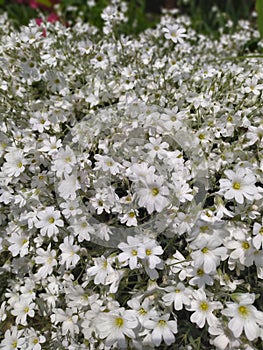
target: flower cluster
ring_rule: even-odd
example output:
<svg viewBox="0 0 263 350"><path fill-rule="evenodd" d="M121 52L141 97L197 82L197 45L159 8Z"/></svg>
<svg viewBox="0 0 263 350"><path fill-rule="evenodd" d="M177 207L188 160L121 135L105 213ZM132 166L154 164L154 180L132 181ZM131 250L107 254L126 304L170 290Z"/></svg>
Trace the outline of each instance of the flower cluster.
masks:
<svg viewBox="0 0 263 350"><path fill-rule="evenodd" d="M18 30L13 29L5 14L0 17L0 73L0 155L0 223L0 279L0 349L40 350L44 349L89 350L177 348L181 350L209 349L258 350L263 340L262 280L263 276L263 143L262 102L263 71L260 54L262 47L258 32L242 20L234 33L223 31L218 39L210 39L192 30L189 18L164 14L156 29L148 29L137 37L115 35L118 23L125 21L126 4L115 0L101 13L105 24L102 31L80 20L70 27L44 21L38 25L33 21ZM258 43L253 56L246 52L246 43L253 41Z"/></svg>

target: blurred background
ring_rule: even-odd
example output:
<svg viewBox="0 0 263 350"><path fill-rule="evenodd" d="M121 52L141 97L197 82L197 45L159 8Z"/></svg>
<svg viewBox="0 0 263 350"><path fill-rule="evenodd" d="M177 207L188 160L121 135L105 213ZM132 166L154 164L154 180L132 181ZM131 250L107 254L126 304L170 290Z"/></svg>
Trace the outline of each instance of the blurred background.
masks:
<svg viewBox="0 0 263 350"><path fill-rule="evenodd" d="M162 9L171 10L178 9L179 13L189 15L192 21L192 25L196 31L206 34L216 34L218 28L230 23L229 21L233 22L233 28L240 19L247 19L253 22L253 12L255 9L255 0L128 0L128 15L129 19L122 29L125 34L137 34L149 27L151 27L158 23ZM0 0L0 11L7 11L9 16L14 22L18 26L22 24L27 24L30 19L35 18L39 16L39 10L43 11L48 15L53 14L53 21L59 19L54 15L59 7L59 12L63 14L63 21L66 22L74 21L74 18L81 17L86 21L88 21L100 28L102 27L103 23L100 17L100 13L106 6L110 4L111 0Z"/></svg>

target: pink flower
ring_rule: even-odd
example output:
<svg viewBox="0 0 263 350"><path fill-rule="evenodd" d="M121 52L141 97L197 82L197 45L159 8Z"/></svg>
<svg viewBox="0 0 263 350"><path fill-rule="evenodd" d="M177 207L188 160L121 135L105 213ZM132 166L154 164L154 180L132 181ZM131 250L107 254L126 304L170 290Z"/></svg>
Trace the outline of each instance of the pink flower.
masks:
<svg viewBox="0 0 263 350"><path fill-rule="evenodd" d="M53 23L59 21L59 16L55 13L53 12L49 14L47 18L47 21L51 23Z"/></svg>
<svg viewBox="0 0 263 350"><path fill-rule="evenodd" d="M32 0L29 1L29 6L34 9L35 9L39 8L39 4L36 2L38 1Z"/></svg>

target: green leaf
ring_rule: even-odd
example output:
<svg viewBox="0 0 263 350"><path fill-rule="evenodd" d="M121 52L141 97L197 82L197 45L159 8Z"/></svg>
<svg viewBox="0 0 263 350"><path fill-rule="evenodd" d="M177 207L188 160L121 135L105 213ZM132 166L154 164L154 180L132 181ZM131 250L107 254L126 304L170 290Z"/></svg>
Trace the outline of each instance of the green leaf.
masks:
<svg viewBox="0 0 263 350"><path fill-rule="evenodd" d="M263 37L263 0L256 0L256 7L257 15L258 29L260 33L261 37Z"/></svg>
<svg viewBox="0 0 263 350"><path fill-rule="evenodd" d="M51 7L52 4L50 0L38 0L37 2L42 5L49 7Z"/></svg>

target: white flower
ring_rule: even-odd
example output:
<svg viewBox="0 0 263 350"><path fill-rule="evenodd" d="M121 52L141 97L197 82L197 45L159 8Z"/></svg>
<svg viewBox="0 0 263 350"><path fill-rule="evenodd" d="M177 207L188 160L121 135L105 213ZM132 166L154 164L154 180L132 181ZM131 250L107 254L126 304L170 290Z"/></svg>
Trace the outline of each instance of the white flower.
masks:
<svg viewBox="0 0 263 350"><path fill-rule="evenodd" d="M208 285L210 286L214 284L214 272L211 274L206 274L202 268L198 268L190 267L187 270L187 277L192 277L189 282L190 285L194 286L198 286L198 288L202 288Z"/></svg>
<svg viewBox="0 0 263 350"><path fill-rule="evenodd" d="M144 146L148 151L148 155L149 153L150 158L154 159L156 157L160 159L162 159L166 156L167 152L166 150L169 146L170 145L166 142L162 142L162 138L161 137L155 138L154 137L150 137L149 140L150 142L144 145L146 146Z"/></svg>
<svg viewBox="0 0 263 350"><path fill-rule="evenodd" d="M68 200L70 201L63 202L60 204L60 208L63 208L62 213L65 218L68 219L71 217L74 217L81 214L82 212L82 211L79 206L79 202L76 200Z"/></svg>
<svg viewBox="0 0 263 350"><path fill-rule="evenodd" d="M56 324L62 322L62 335L67 335L65 334L70 333L71 337L74 337L74 334L78 334L79 332L79 328L77 323L78 319L78 315L74 314L75 311L76 313L76 309L74 309L66 308L66 311L65 311L61 309L55 309L55 313L51 315L51 321Z"/></svg>
<svg viewBox="0 0 263 350"><path fill-rule="evenodd" d="M1 345L1 350L13 350L20 349L24 348L25 342L26 341L25 337L22 337L24 330L18 330L17 327L12 326L11 329L6 330L5 335L4 333L4 338L1 342L0 347Z"/></svg>
<svg viewBox="0 0 263 350"><path fill-rule="evenodd" d="M127 224L125 225L129 227L132 226L137 226L137 218L136 216L140 215L139 214L138 210L131 209L129 212L125 213L120 217L120 222L123 224Z"/></svg>
<svg viewBox="0 0 263 350"><path fill-rule="evenodd" d="M93 259L95 264L95 266L89 267L87 270L87 275L90 276L95 276L94 281L95 284L105 284L106 286L108 276L114 273L114 270L111 265L110 261L103 256Z"/></svg>
<svg viewBox="0 0 263 350"><path fill-rule="evenodd" d="M128 263L131 270L132 270L138 267L138 249L141 245L143 240L138 237L134 237L128 236L127 239L128 244L123 242L118 245L118 248L122 250L123 252L118 255L118 260L122 263L126 262L127 265Z"/></svg>
<svg viewBox="0 0 263 350"><path fill-rule="evenodd" d="M16 316L16 324L27 325L27 316L32 317L34 317L35 313L34 309L35 305L35 303L32 303L30 299L24 298L21 296L20 300L14 304L13 308L15 308L11 311L12 315Z"/></svg>
<svg viewBox="0 0 263 350"><path fill-rule="evenodd" d="M183 309L183 305L189 306L190 304L190 298L193 291L189 287L185 287L183 283L181 282L180 282L174 286L170 286L165 288L166 294L162 296L162 300L163 300L165 305L169 306L169 305L173 304L175 310L181 310Z"/></svg>
<svg viewBox="0 0 263 350"><path fill-rule="evenodd" d="M147 266L151 269L155 269L156 266L162 262L161 257L160 259L158 255L162 255L163 254L163 250L161 246L157 244L155 240L145 237L141 243L139 248L138 249L138 258L143 259Z"/></svg>
<svg viewBox="0 0 263 350"><path fill-rule="evenodd" d="M61 264L65 264L66 265L66 269L73 268L75 267L80 259L80 256L77 254L75 253L77 252L81 249L80 248L78 245L74 245L73 243L74 239L72 236L68 236L64 238L64 242L63 243L59 245L59 247L62 252L61 256L60 254L61 260Z"/></svg>
<svg viewBox="0 0 263 350"><path fill-rule="evenodd" d="M230 330L225 328L227 327L219 322L218 323L218 324L211 326L209 326L209 333L212 335L216 336L215 338L211 340L211 343L215 346L217 350L236 349L240 349L241 341L237 340L239 339L234 338L234 335L230 332L228 331Z"/></svg>
<svg viewBox="0 0 263 350"><path fill-rule="evenodd" d="M242 235L242 231L240 231L240 234L239 239L226 239L225 243L224 244L227 248L232 250L229 254L229 263L231 264L234 262L239 261L242 265L247 266L247 267L252 265L254 260L254 257L255 249L252 244L251 239L251 237L245 237Z"/></svg>
<svg viewBox="0 0 263 350"><path fill-rule="evenodd" d="M137 312L136 313L136 314L139 321L143 326L145 321L146 320L150 319L154 319L159 316L158 315L157 311L156 311L150 298L145 298L142 302L140 297L135 297L127 302L128 306Z"/></svg>
<svg viewBox="0 0 263 350"><path fill-rule="evenodd" d="M49 250L51 249L51 245L49 245L46 251L42 248L38 248L36 251L36 255L37 255L35 259L36 264L44 265L38 270L38 271L36 275L37 278L45 278L52 273L53 269L53 267L57 265L57 262L55 258L56 256L56 251L54 250Z"/></svg>
<svg viewBox="0 0 263 350"><path fill-rule="evenodd" d="M33 131L34 130L36 130L40 133L43 133L44 131L49 129L51 125L50 121L49 121L47 112L44 112L36 111L33 117L31 117L29 121L32 126Z"/></svg>
<svg viewBox="0 0 263 350"><path fill-rule="evenodd" d="M225 260L227 257L227 250L225 247L221 247L221 240L214 237L210 238L203 237L201 236L200 238L195 240L190 246L194 250L191 254L193 261L193 267L198 268L203 268L204 272L208 274L216 271L216 268L219 264L221 260Z"/></svg>
<svg viewBox="0 0 263 350"><path fill-rule="evenodd" d="M167 198L169 191L168 187L163 185L164 180L158 176L147 176L145 181L142 185L136 192L138 197L139 197L138 202L139 206L145 207L150 215L154 211L161 212L164 208L168 206L170 202Z"/></svg>
<svg viewBox="0 0 263 350"><path fill-rule="evenodd" d="M183 38L186 37L185 31L186 32L185 28L181 27L177 24L173 24L175 25L167 25L165 29L164 27L163 30L165 38L169 40L170 38L174 43L178 43L177 42L181 44L184 42Z"/></svg>
<svg viewBox="0 0 263 350"><path fill-rule="evenodd" d="M105 172L110 171L110 173L114 175L118 173L120 169L121 165L114 161L111 157L107 156L104 156L97 154L93 157L96 159L96 162L94 170L100 169Z"/></svg>
<svg viewBox="0 0 263 350"><path fill-rule="evenodd" d="M23 173L25 169L25 165L27 164L27 160L25 158L24 153L22 150L18 149L10 149L9 153L7 153L4 157L6 160L2 168L3 171L7 176L12 177L12 176L17 177L21 175L21 173Z"/></svg>
<svg viewBox="0 0 263 350"><path fill-rule="evenodd" d="M134 310L125 310L124 308L121 308L105 313L99 315L96 321L96 327L100 338L104 340L106 346L110 347L115 343L119 349L125 349L127 346L127 338L133 339L135 338L135 334L133 330L138 326L138 320L136 314Z"/></svg>
<svg viewBox="0 0 263 350"><path fill-rule="evenodd" d="M42 211L40 211L37 215L39 221L35 222L35 226L36 228L40 228L40 232L43 236L47 235L49 237L56 235L59 231L58 227L62 227L64 226L64 222L60 218L60 213L59 211L54 209L54 207L47 207Z"/></svg>
<svg viewBox="0 0 263 350"><path fill-rule="evenodd" d="M240 337L243 331L244 331L247 338L252 341L260 336L262 331L262 330L259 328L263 326L263 312L257 310L255 306L252 305L256 296L253 294L244 293L237 297L237 302L233 303L230 302L226 303L227 307L226 309L222 310L222 314L231 318L228 324L229 329L232 331L236 338Z"/></svg>
<svg viewBox="0 0 263 350"><path fill-rule="evenodd" d="M62 198L68 200L66 199L75 200L76 198L76 191L81 188L76 176L74 175L69 175L65 173L65 175L64 173L65 179L61 181L58 187L58 189L59 193Z"/></svg>
<svg viewBox="0 0 263 350"><path fill-rule="evenodd" d="M90 240L90 235L93 234L94 234L94 227L89 223L87 218L84 216L81 217L81 218L74 220L73 224L70 226L69 227L73 232L74 236L76 236L78 237L78 241L81 242L85 240L88 241Z"/></svg>
<svg viewBox="0 0 263 350"><path fill-rule="evenodd" d="M192 295L193 299L191 302L191 306L187 309L190 311L194 311L190 318L191 322L195 323L199 326L197 327L203 328L206 322L211 326L217 324L218 320L214 314L213 315L213 311L222 308L222 304L220 302L210 301L208 300L204 290L203 289L199 289L195 291L194 291Z"/></svg>
<svg viewBox="0 0 263 350"><path fill-rule="evenodd" d="M177 321L175 320L169 320L170 316L170 314L165 314L157 317L152 320L148 319L144 323L145 328L150 329L152 330L151 337L152 342L155 346L159 347L163 339L164 343L169 346L175 342L175 338L174 334L176 334L178 330L177 329Z"/></svg>
<svg viewBox="0 0 263 350"><path fill-rule="evenodd" d="M126 171L127 175L131 181L136 182L140 180L144 182L145 182L147 176L154 176L155 168L154 166L150 166L146 163L142 162L144 163L137 163L131 164L131 165Z"/></svg>
<svg viewBox="0 0 263 350"><path fill-rule="evenodd" d="M227 179L220 179L220 193L223 193L225 198L228 200L235 199L236 203L243 204L244 200L244 197L249 200L253 200L259 193L257 187L255 186L256 178L250 170L246 170L242 168L238 168L236 172L232 170L225 170L225 174L227 177Z"/></svg>
<svg viewBox="0 0 263 350"><path fill-rule="evenodd" d="M45 152L46 152L50 155L57 153L58 150L61 146L62 148L62 143L60 139L57 140L56 136L51 136L46 139L44 139L42 144L43 144L41 148L40 147L40 151Z"/></svg>
<svg viewBox="0 0 263 350"><path fill-rule="evenodd" d="M65 74L61 72L57 72L54 70L49 70L45 72L45 79L47 83L47 85L51 92L57 92L57 91L61 93L61 92L66 86L66 81L64 75Z"/></svg>
<svg viewBox="0 0 263 350"><path fill-rule="evenodd" d="M76 157L74 153L68 145L67 145L65 149L60 148L56 154L55 152L54 159L54 163L51 168L53 172L54 170L59 178L60 176L61 178L62 174L69 174L71 173L76 162Z"/></svg>
<svg viewBox="0 0 263 350"><path fill-rule="evenodd" d="M29 246L29 240L23 232L23 234L19 232L20 233L13 232L11 236L7 239L10 244L10 245L8 248L9 252L10 250L11 252L14 257L18 255L18 254L22 257L23 257L28 254Z"/></svg>
<svg viewBox="0 0 263 350"><path fill-rule="evenodd" d="M173 181L174 183L170 185L170 187L173 193L174 193L181 203L183 203L187 201L191 201L193 198L193 191L190 187L189 184L182 179L181 178L178 182L177 174L173 174Z"/></svg>
<svg viewBox="0 0 263 350"><path fill-rule="evenodd" d="M256 249L260 249L260 247L263 247L263 218L262 220L262 224L260 224L257 222L254 223L253 228L253 234L254 236L252 240L253 244Z"/></svg>
<svg viewBox="0 0 263 350"><path fill-rule="evenodd" d="M32 329L28 329L27 340L28 338L28 346L29 346L28 350L41 350L42 348L41 344L45 342L46 340L46 339L43 335L39 335Z"/></svg>
<svg viewBox="0 0 263 350"><path fill-rule="evenodd" d="M172 273L178 275L178 276L180 280L181 281L185 280L187 273L187 266L188 266L190 262L188 262L184 256L177 250L176 251L171 258L167 259L166 264L167 267L168 265Z"/></svg>
<svg viewBox="0 0 263 350"><path fill-rule="evenodd" d="M252 92L253 94L257 96L260 95L261 90L263 90L263 84L258 84L258 78L255 76L251 78L247 78L245 81L244 88L243 87L244 92L248 93Z"/></svg>

